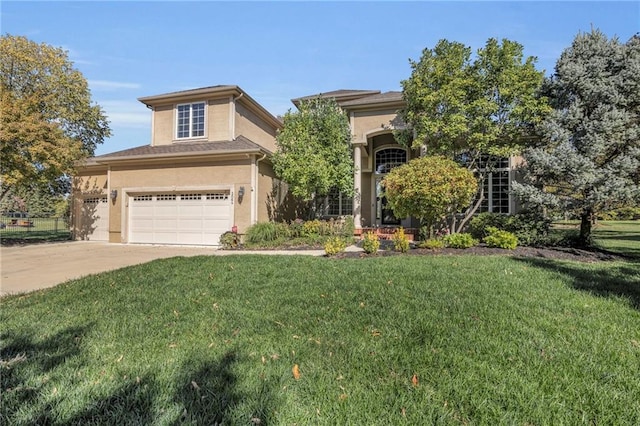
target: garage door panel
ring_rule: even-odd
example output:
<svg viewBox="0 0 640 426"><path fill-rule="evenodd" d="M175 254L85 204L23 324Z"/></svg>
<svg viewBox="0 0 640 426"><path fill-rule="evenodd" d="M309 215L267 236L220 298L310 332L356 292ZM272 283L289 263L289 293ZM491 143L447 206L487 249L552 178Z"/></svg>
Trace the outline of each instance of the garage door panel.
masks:
<svg viewBox="0 0 640 426"><path fill-rule="evenodd" d="M230 230L232 224L232 208L229 193L215 193L164 194L147 194L133 197L130 207L130 242L160 244L219 245L220 234Z"/></svg>
<svg viewBox="0 0 640 426"><path fill-rule="evenodd" d="M89 197L82 200L82 206L80 214L80 228L78 237L83 240L100 241L108 241L109 237L108 233L109 225L108 215L109 210L108 200L106 196Z"/></svg>

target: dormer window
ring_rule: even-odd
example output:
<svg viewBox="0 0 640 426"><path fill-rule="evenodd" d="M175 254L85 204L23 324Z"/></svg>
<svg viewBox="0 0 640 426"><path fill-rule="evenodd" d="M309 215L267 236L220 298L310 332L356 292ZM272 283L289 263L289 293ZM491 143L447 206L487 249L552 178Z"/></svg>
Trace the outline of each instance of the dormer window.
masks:
<svg viewBox="0 0 640 426"><path fill-rule="evenodd" d="M183 104L177 105L177 112L176 135L177 139L195 138L205 136L205 102L197 102L199 103Z"/></svg>

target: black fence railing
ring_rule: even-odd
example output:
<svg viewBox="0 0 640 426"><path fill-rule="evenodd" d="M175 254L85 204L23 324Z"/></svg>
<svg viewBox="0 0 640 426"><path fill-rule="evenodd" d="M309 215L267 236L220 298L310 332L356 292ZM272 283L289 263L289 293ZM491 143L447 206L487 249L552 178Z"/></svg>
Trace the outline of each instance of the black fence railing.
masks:
<svg viewBox="0 0 640 426"><path fill-rule="evenodd" d="M2 216L0 219L0 240L2 244L6 244L23 241L27 242L31 240L52 241L69 239L71 235L69 218L65 217L40 218L34 217L12 217Z"/></svg>

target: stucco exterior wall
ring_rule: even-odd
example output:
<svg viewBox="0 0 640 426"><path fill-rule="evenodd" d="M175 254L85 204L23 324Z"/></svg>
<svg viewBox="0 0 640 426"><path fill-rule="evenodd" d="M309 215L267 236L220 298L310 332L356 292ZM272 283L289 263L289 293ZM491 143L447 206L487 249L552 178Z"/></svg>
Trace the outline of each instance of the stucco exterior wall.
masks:
<svg viewBox="0 0 640 426"><path fill-rule="evenodd" d="M354 136L354 142L366 142L366 134L378 130L383 131L386 129L390 129L400 127L403 125L399 117L396 109L382 109L384 110L366 111L357 111L353 112L353 125L352 132Z"/></svg>
<svg viewBox="0 0 640 426"><path fill-rule="evenodd" d="M153 125L152 132L152 140L151 144L155 146L172 144L174 137L174 106L170 104L171 105L154 106L152 125Z"/></svg>
<svg viewBox="0 0 640 426"><path fill-rule="evenodd" d="M276 135L276 130L272 125L268 124L256 114L244 106L241 102L237 101L236 103L235 130L235 136L243 135L254 142L259 144L273 153L276 149L275 139Z"/></svg>

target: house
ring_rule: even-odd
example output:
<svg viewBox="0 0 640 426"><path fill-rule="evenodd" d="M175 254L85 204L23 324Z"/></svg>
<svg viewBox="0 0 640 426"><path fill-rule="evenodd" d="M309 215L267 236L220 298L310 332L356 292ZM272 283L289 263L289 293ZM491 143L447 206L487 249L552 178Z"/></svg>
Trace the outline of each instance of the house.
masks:
<svg viewBox="0 0 640 426"><path fill-rule="evenodd" d="M397 143L393 135L394 131L406 129L398 113L405 105L401 92L394 91L382 93L376 90L339 90L295 99L292 102L297 106L300 101L317 97L334 98L348 115L352 132L353 159L355 168L354 178L355 196L346 198L337 193L330 194L322 203L325 208L323 212L326 216L353 215L356 229L395 227L415 228L420 227L418 221L412 218L396 218L388 207L381 181L393 168L419 156L420 151L410 149ZM513 213L517 210L516 201L510 192L510 185L515 177L515 169L518 164L518 158L503 158L484 184L484 200L478 212L487 211L498 213Z"/></svg>
<svg viewBox="0 0 640 426"><path fill-rule="evenodd" d="M274 175L270 158L276 147L275 138L282 123L237 86L215 86L139 98L152 111L151 144L91 158L79 170L74 180L73 232L76 238L131 243L218 245L220 234L233 229L242 233L252 224L277 218L294 219L287 215L286 187ZM420 224L413 218L396 218L387 206L381 181L392 169L420 155L418 151L399 145L392 133L405 128L397 112L404 106L401 92L382 92L375 90L337 90L291 100L296 107L303 100L320 96L334 98L348 115L352 133L355 197L348 197L335 191L318 201L319 212L325 217L353 216L356 229L395 227L416 228ZM506 159L485 184L485 201L481 210L505 213L514 212L515 205L509 192L515 164L511 159Z"/></svg>
<svg viewBox="0 0 640 426"><path fill-rule="evenodd" d="M219 245L220 234L236 228L243 231L255 222L269 220L270 209L274 208L271 195L276 181L269 159L275 148L275 136L282 123L239 87L226 85L202 88L139 98L152 111L151 144L90 158L79 170L74 179L73 231L76 239L99 240L121 243Z"/></svg>

